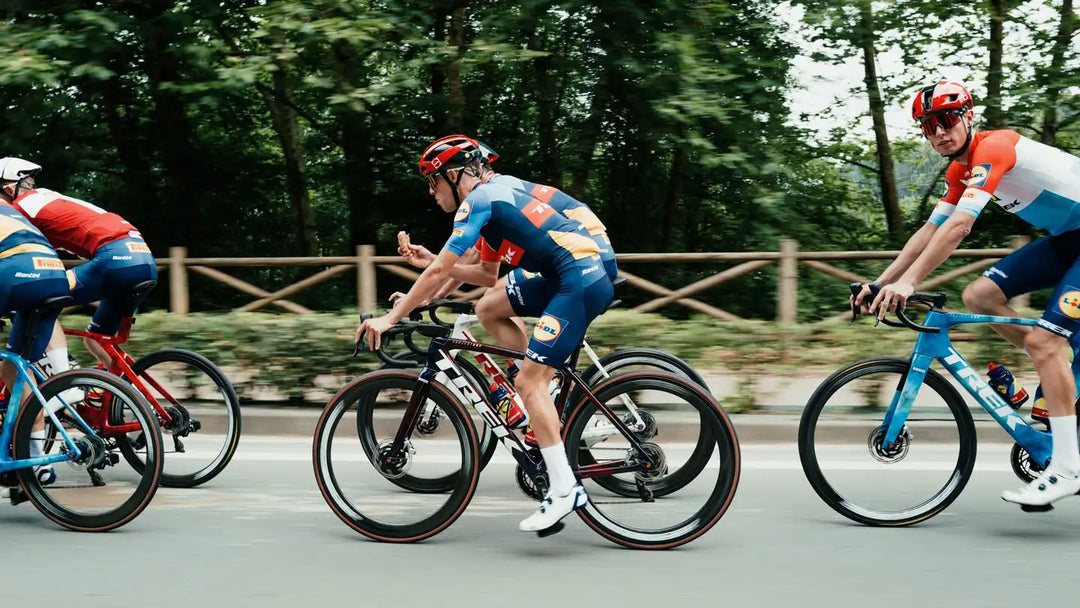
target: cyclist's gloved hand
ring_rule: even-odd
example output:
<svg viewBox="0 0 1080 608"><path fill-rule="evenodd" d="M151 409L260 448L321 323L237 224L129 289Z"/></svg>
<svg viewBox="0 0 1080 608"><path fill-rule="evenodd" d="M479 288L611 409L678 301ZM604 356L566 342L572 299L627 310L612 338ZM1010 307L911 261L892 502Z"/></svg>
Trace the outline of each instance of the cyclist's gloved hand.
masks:
<svg viewBox="0 0 1080 608"><path fill-rule="evenodd" d="M853 320L857 318L861 314L868 312L868 306L873 299L872 297L871 284L867 283L862 285L858 293L849 296L849 305L853 314Z"/></svg>

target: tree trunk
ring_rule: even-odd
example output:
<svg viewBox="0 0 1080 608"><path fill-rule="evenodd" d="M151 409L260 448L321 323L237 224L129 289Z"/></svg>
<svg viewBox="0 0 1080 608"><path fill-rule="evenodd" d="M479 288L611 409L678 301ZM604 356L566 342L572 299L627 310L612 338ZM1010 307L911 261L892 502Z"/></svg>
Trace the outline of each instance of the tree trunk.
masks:
<svg viewBox="0 0 1080 608"><path fill-rule="evenodd" d="M191 196L193 181L206 176L200 154L193 140L193 129L186 111L186 106L179 94L169 89L170 84L183 80L177 58L171 50L180 44L178 33L168 20L161 17L175 5L171 0L161 0L144 4L140 16L140 32L145 52L144 69L146 73L149 95L153 103L152 113L154 140L157 144L157 155L162 164L164 187L161 191L168 222L173 231L175 245L185 245L202 242L202 200Z"/></svg>
<svg viewBox="0 0 1080 608"><path fill-rule="evenodd" d="M1040 140L1044 144L1055 146L1057 142L1057 132L1059 127L1058 112L1058 106L1061 89L1062 69L1064 65L1065 55L1075 28L1075 23L1072 0L1063 0L1060 12L1060 21L1051 54L1051 63L1044 80L1047 84L1043 106L1042 129Z"/></svg>
<svg viewBox="0 0 1080 608"><path fill-rule="evenodd" d="M466 1L462 0L454 6L451 14L450 35L449 44L454 50L446 70L449 109L446 117L445 132L450 133L461 133L464 129L464 110L466 102L462 78L462 59L466 49L465 42L465 15Z"/></svg>
<svg viewBox="0 0 1080 608"><path fill-rule="evenodd" d="M582 199L587 188L596 147L601 135L604 117L610 99L612 83L618 76L612 65L616 58L617 49L609 22L605 19L602 3L600 13L593 22L598 45L605 55L599 60L604 62L600 69L593 92L588 116L573 141L569 142L568 147L572 152L573 166L570 170L570 182L566 192L575 198Z"/></svg>
<svg viewBox="0 0 1080 608"><path fill-rule="evenodd" d="M371 159L373 139L370 126L371 108L364 112L345 106L339 111L339 121L341 126L340 141L343 153L344 185L349 218L350 252L354 252L357 245L376 244L378 216L376 207L372 203L374 196L374 183ZM354 48L347 44L339 43L334 46L339 81L345 86L367 87L369 83L366 74L360 74L360 67Z"/></svg>
<svg viewBox="0 0 1080 608"><path fill-rule="evenodd" d="M285 66L279 66L273 73L273 93L263 93L269 105L274 129L278 136L284 157L286 188L294 218L299 254L309 256L316 256L319 252L316 227L307 184L302 137L297 113L294 107L292 88Z"/></svg>
<svg viewBox="0 0 1080 608"><path fill-rule="evenodd" d="M682 189L683 182L689 157L688 150L689 146L686 142L687 133L684 129L676 146L675 154L670 171L663 207L662 229L659 248L659 252L667 252L671 243L671 238L677 213L677 208Z"/></svg>
<svg viewBox="0 0 1080 608"><path fill-rule="evenodd" d="M876 71L875 42L876 38L870 0L863 0L860 5L864 70L864 80L867 91L875 136L880 189L886 217L887 228L891 238L898 241L902 236L903 226L893 165L893 159L886 128L884 103L881 96Z"/></svg>
<svg viewBox="0 0 1080 608"><path fill-rule="evenodd" d="M1003 74L1002 65L1003 53L1004 23L1007 17L1008 7L1008 0L990 0L990 13L989 66L987 78L987 92L985 100L985 115L988 129L1002 129L1008 127L1002 106L1002 94Z"/></svg>
<svg viewBox="0 0 1080 608"><path fill-rule="evenodd" d="M538 111L538 122L537 126L540 147L541 173L543 181L558 188L562 188L557 139L555 134L557 118L557 92L552 83L551 72L553 55L549 54L532 60L533 87ZM545 51L542 35L539 31L538 22L546 5L541 5L529 21L526 47L533 51Z"/></svg>

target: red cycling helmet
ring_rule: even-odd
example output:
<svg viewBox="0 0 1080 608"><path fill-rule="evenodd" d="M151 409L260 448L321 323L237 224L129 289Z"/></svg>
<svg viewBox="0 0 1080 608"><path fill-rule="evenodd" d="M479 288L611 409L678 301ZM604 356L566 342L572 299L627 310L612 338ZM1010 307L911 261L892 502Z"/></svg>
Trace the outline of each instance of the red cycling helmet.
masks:
<svg viewBox="0 0 1080 608"><path fill-rule="evenodd" d="M919 121L927 115L947 111L954 111L963 112L973 108L973 99L965 87L958 83L947 81L941 81L935 84L925 87L918 92L912 102L912 116L914 120Z"/></svg>
<svg viewBox="0 0 1080 608"><path fill-rule="evenodd" d="M482 157L476 141L464 135L457 134L443 137L430 144L420 156L419 167L421 175L429 176L435 173L442 173L447 170L460 169L469 163Z"/></svg>
<svg viewBox="0 0 1080 608"><path fill-rule="evenodd" d="M941 81L923 88L917 93L912 101L912 116L919 124L924 136L931 137L939 127L947 131L957 125L962 119L965 113L973 109L973 99L965 87L959 83L948 81ZM958 158L966 152L972 140L973 131L968 124L966 143L954 154L942 155L951 160Z"/></svg>

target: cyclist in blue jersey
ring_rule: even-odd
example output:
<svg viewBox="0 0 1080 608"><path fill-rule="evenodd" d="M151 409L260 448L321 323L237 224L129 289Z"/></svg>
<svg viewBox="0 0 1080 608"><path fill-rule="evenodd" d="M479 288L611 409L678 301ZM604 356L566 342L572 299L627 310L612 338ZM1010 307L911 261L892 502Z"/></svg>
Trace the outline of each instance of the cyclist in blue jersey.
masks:
<svg viewBox="0 0 1080 608"><path fill-rule="evenodd" d="M586 505L588 497L570 468L561 438L559 419L548 386L556 370L581 342L589 323L605 309L612 299L613 288L600 260L600 248L583 226L527 193L504 184L482 183L482 154L473 145L448 137L435 141L420 155L420 172L429 179L429 191L442 211L455 214L453 231L447 243L395 307L384 316L365 321L357 330L356 340L366 338L370 348L380 347L380 335L402 319L407 312L431 299L449 278L476 285L495 286L502 261L543 275L558 283L558 290L542 309L528 312L541 316L525 350L526 357L515 384L526 406L549 475L550 489L536 512L519 524L522 531L546 531L569 513ZM458 260L482 238L487 244L478 264L458 265ZM511 323L507 326L485 328L501 343L511 342L520 329Z"/></svg>
<svg viewBox="0 0 1080 608"><path fill-rule="evenodd" d="M11 192L18 192L30 177L37 166L19 159L3 158L0 162L0 183L4 184L3 196L0 196L0 311L16 311L6 346L7 350L25 356L34 361L41 357L49 341L51 330L59 311L55 310L41 315L37 321L37 327L30 327L28 312L46 299L69 295L68 283L63 263L44 235L7 201ZM31 433L30 456L38 456L42 453L46 436L43 415L39 414ZM0 377L9 395L16 377L15 365L5 360L0 368ZM57 478L53 466L35 467L36 475L43 484L52 483ZM28 335L37 335L29 353L22 353ZM29 389L23 389L24 399L30 397ZM1 408L7 408L6 399Z"/></svg>
<svg viewBox="0 0 1080 608"><path fill-rule="evenodd" d="M559 289L559 282L519 267L501 277L494 287L488 290L476 305L476 314L485 328L495 328L498 343L504 347L521 351L526 350L528 338L521 316L538 316ZM466 149L478 149L481 153L482 164L481 181L485 183L505 185L521 193L525 193L549 205L561 214L582 224L596 242L600 250L600 258L608 278L614 281L618 273L615 255L603 224L587 205L553 187L526 181L512 176L496 174L490 165L500 157L491 149L477 140L461 135L447 136ZM399 252L415 267L424 268L434 259L435 255L420 245L410 245L409 250ZM488 245L482 239L457 263L462 264L477 264ZM462 284L450 278L435 296L443 297ZM525 445L536 448L535 433L529 428L524 436ZM513 381L518 371L518 363L511 360L508 375ZM511 404L506 415L508 421L517 418L516 407ZM517 331L510 330L510 323L516 327Z"/></svg>
<svg viewBox="0 0 1080 608"><path fill-rule="evenodd" d="M1020 505L1048 509L1057 500L1080 493L1080 458L1074 402L1076 387L1068 359L1070 342L1076 345L1080 331L1080 158L1027 138L1012 130L974 132L973 100L966 88L955 82L942 81L921 89L912 100L912 116L935 151L952 161L947 170L945 192L927 223L909 239L896 261L877 280L885 285L869 307L879 315L905 303L917 284L945 260L971 230L977 216L990 201L1050 234L1004 257L964 290L963 301L974 313L1014 317L1018 315L1007 303L1013 296L1055 286L1055 292L1036 326L991 325L998 333L1030 355L1039 374L1053 440L1052 462L1034 481L1017 491L1002 492L1003 499ZM852 301L856 306L870 300L867 289Z"/></svg>

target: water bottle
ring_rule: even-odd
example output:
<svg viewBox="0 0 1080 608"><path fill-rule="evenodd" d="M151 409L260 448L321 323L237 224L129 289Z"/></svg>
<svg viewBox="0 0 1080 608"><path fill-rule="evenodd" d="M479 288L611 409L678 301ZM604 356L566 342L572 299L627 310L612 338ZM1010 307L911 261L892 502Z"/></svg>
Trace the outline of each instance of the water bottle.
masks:
<svg viewBox="0 0 1080 608"><path fill-rule="evenodd" d="M506 423L509 428L514 429L521 428L528 424L528 418L520 397L516 392L512 393L501 386L491 383L488 388L491 403L495 405L497 413Z"/></svg>
<svg viewBox="0 0 1080 608"><path fill-rule="evenodd" d="M991 361L988 366L989 385L1008 403L1015 409L1023 405L1028 399L1028 395L1023 387L1016 388L1013 375L1004 365L998 365Z"/></svg>

